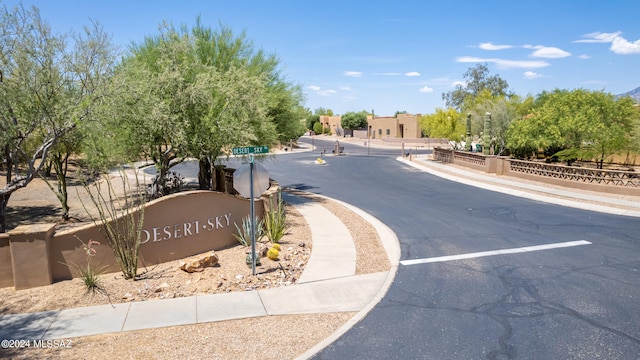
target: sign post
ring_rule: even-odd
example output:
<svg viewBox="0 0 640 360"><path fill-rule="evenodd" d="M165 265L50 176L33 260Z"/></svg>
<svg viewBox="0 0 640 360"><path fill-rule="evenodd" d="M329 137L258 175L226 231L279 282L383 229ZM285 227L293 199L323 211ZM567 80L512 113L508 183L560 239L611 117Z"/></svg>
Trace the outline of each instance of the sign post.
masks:
<svg viewBox="0 0 640 360"><path fill-rule="evenodd" d="M252 275L256 276L256 234L255 211L255 203L254 199L256 190L261 193L265 191L268 187L268 181L266 183L266 188L263 183L259 189L254 189L254 166L254 154L267 154L269 151L268 146L251 146L247 147L239 147L233 148L232 155L248 155L249 163L249 191L247 195L246 188L242 186L242 182L246 182L246 178L241 171L242 166L237 170L238 176L234 172L234 188L239 191L242 196L251 198L250 199L251 244L252 270ZM265 169L260 171L266 173L266 178L268 179L268 174ZM236 180L238 185L236 187Z"/></svg>

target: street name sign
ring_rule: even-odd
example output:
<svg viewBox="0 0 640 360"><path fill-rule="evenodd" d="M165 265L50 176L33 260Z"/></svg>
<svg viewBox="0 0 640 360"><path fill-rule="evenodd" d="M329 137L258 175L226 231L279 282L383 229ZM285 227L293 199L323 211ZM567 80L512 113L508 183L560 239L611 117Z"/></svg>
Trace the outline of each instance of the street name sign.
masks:
<svg viewBox="0 0 640 360"><path fill-rule="evenodd" d="M235 155L239 155L260 154L266 154L270 151L269 150L268 146L249 146L245 147L236 147L232 149L232 154Z"/></svg>

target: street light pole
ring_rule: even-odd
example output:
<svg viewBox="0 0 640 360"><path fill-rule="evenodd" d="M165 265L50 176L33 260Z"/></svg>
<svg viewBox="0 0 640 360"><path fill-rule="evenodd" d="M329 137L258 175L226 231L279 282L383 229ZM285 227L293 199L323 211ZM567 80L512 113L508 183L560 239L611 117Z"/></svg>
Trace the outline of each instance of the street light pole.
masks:
<svg viewBox="0 0 640 360"><path fill-rule="evenodd" d="M371 135L372 125L368 125L368 143L367 141L368 149L368 156L370 156L370 151ZM372 111L372 122L375 118L375 114L373 108Z"/></svg>

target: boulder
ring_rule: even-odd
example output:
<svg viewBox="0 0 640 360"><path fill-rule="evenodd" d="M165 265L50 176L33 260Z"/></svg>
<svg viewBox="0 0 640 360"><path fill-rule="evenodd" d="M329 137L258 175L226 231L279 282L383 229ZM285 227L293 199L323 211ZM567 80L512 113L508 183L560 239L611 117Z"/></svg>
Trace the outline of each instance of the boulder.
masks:
<svg viewBox="0 0 640 360"><path fill-rule="evenodd" d="M203 271L205 267L212 267L218 264L219 259L214 250L203 254L196 255L179 261L179 265L180 269L189 273L198 272Z"/></svg>

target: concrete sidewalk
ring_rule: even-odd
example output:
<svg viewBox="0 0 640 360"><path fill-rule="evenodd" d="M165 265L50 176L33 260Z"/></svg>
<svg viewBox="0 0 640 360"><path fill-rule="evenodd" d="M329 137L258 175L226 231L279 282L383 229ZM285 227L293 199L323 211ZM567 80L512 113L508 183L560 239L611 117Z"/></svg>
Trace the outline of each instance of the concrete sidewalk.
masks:
<svg viewBox="0 0 640 360"><path fill-rule="evenodd" d="M597 194L566 188L559 188L515 181L517 180L506 177L491 176L477 171L468 170L431 160L429 156L415 158L411 161L400 156L397 160L424 171L446 179L489 190L564 206L618 215L640 217L640 201L631 196L626 199L605 194Z"/></svg>
<svg viewBox="0 0 640 360"><path fill-rule="evenodd" d="M376 228L392 263L391 271L355 276L356 262L355 246L349 231L342 221L321 205L305 198L287 195L286 200L291 203L303 214L311 229L313 249L310 259L298 283L292 286L262 290L186 297L182 298L122 303L34 313L7 315L0 317L0 339L51 340L146 329L275 315L332 312L359 312L348 324L356 323L381 299L393 280L399 259L399 245L394 233L379 221L358 209L345 204L362 216ZM333 336L309 351L313 354L333 340ZM334 333L335 338L351 326L346 326Z"/></svg>

